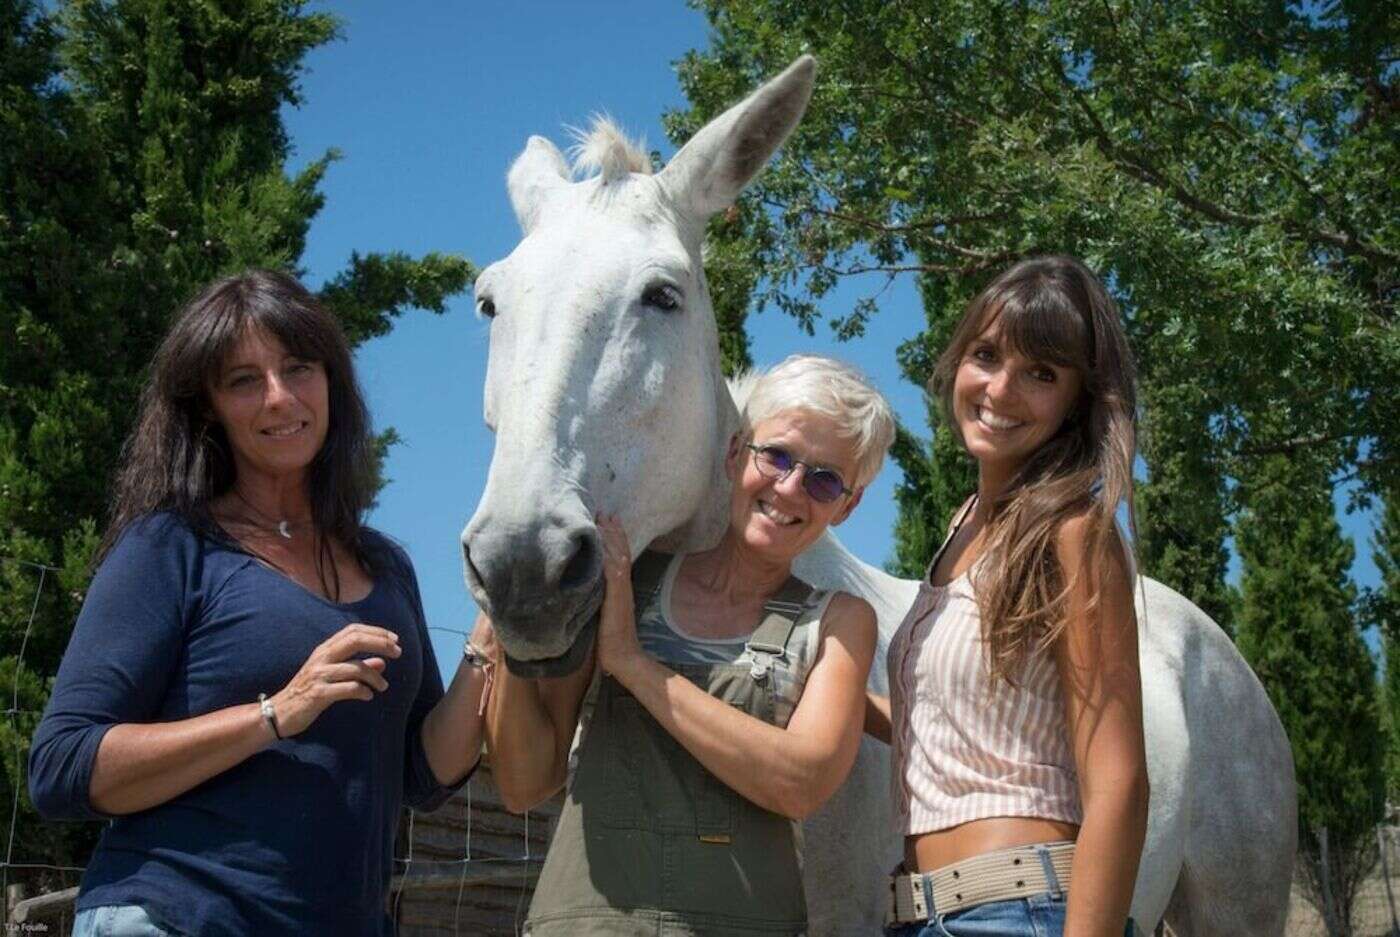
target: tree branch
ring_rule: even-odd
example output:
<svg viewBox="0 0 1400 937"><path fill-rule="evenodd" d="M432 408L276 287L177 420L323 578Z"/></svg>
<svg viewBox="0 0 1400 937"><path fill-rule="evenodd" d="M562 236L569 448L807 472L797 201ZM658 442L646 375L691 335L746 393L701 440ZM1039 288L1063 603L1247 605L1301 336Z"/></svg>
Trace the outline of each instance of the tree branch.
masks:
<svg viewBox="0 0 1400 937"><path fill-rule="evenodd" d="M1238 452L1238 456L1253 457L1269 455L1286 454L1302 449L1311 448L1325 444L1360 437L1361 433L1344 433L1336 434L1317 433L1288 439L1242 447Z"/></svg>
<svg viewBox="0 0 1400 937"><path fill-rule="evenodd" d="M871 218L813 206L809 210L815 214L841 221L863 229L885 234L902 234L908 232L917 232L974 223L1007 220L1008 212L992 212L980 214L956 215L922 222L906 224L890 224L877 221ZM766 197L761 201L767 206L781 210L791 208L789 204L770 197Z"/></svg>
<svg viewBox="0 0 1400 937"><path fill-rule="evenodd" d="M1057 61L1054 69L1067 93L1090 125L1099 148L1108 159L1121 167L1130 175L1166 193L1183 205L1217 222L1247 227L1255 227L1271 223L1311 240L1331 245L1347 253L1359 254L1374 262L1400 263L1400 253L1367 242L1352 234L1309 226L1292 219L1240 212L1212 202L1192 191L1155 166L1141 154L1131 153L1117 144L1087 100L1087 96L1075 85Z"/></svg>

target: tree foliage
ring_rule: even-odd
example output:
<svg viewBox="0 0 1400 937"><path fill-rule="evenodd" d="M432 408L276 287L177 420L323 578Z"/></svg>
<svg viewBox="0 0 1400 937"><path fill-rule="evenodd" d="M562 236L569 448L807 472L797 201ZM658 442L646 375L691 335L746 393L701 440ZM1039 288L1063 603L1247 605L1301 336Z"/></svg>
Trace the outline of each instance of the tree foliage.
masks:
<svg viewBox="0 0 1400 937"><path fill-rule="evenodd" d="M1373 556L1380 575L1380 583L1364 597L1363 623L1376 627L1381 638L1384 660L1380 702L1387 739L1386 781L1387 798L1394 802L1400 802L1400 497L1393 493L1387 497L1373 544Z"/></svg>
<svg viewBox="0 0 1400 937"><path fill-rule="evenodd" d="M1355 614L1356 589L1347 576L1355 550L1342 536L1332 503L1332 492L1322 460L1266 456L1242 486L1245 509L1235 529L1243 565L1238 644L1265 686L1292 743L1299 794L1299 849L1303 881L1315 903L1323 897L1319 836L1325 829L1329 844L1330 893L1342 920L1348 920L1355 893L1374 860L1375 825L1383 818L1385 741L1381 728L1374 663L1362 639Z"/></svg>
<svg viewBox="0 0 1400 937"><path fill-rule="evenodd" d="M1395 303L1400 271L1400 190L1393 181L1400 141L1400 91L1394 66L1400 14L1394 4L1357 2L1302 6L1269 0L1146 2L1061 0L1034 3L745 0L701 0L712 27L710 46L680 62L690 110L669 116L669 131L679 141L801 52L819 59L818 84L807 115L778 160L746 193L741 223L712 236L744 240L755 275L757 306L773 305L813 328L823 299L840 280L855 277L874 282L868 296L830 317L838 335L859 336L886 276L913 275L920 280L927 320L900 351L905 375L921 385L951 321L987 279L1019 257L1056 250L1079 254L1105 276L1124 310L1142 371L1142 448L1147 470L1140 546L1145 567L1222 620L1229 618L1224 541L1236 503L1231 481L1268 452L1322 451L1332 473L1356 473L1364 493L1388 487L1400 472L1400 412L1393 384L1400 362ZM941 516L901 520L900 567L946 522ZM930 450L902 444L900 463L912 477ZM900 502L945 512L951 498L911 495Z"/></svg>
<svg viewBox="0 0 1400 937"><path fill-rule="evenodd" d="M337 36L336 20L295 0L248 0L233 5L186 0L68 0L54 9L29 0L0 0L0 335L0 528L0 679L18 698L5 750L5 783L0 799L9 804L22 770L33 711L42 708L90 575L91 554L105 520L109 483L149 359L173 312L206 281L253 265L297 271L308 229L324 201L318 186L337 154L330 151L293 175L287 169L291 151L280 108L301 103L298 82L305 54ZM463 258L432 254L417 260L395 253L355 256L322 292L353 342L384 333L409 305L442 312L446 298L466 287L474 272ZM30 810L20 784L21 810L13 859L81 867L95 831L90 826L39 823Z"/></svg>

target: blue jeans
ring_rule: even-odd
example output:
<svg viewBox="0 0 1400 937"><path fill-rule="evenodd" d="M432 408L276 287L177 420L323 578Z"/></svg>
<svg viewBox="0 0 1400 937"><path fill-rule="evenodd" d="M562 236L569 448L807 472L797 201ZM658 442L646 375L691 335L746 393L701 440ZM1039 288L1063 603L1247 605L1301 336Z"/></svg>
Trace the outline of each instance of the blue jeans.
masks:
<svg viewBox="0 0 1400 937"><path fill-rule="evenodd" d="M74 919L71 937L179 937L175 933L156 924L142 907L135 905L113 905L85 909L79 912Z"/></svg>
<svg viewBox="0 0 1400 937"><path fill-rule="evenodd" d="M1058 898L1047 893L1032 897L985 903L942 915L933 920L911 923L885 929L885 937L1063 937L1067 898L1062 893ZM1133 924L1130 919L1124 932L1126 937L1134 937Z"/></svg>

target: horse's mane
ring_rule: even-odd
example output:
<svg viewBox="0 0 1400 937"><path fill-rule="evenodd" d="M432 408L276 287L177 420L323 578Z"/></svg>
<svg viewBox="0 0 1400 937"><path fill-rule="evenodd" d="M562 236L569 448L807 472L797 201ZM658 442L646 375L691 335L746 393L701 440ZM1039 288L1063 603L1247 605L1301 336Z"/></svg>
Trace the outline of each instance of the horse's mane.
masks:
<svg viewBox="0 0 1400 937"><path fill-rule="evenodd" d="M652 174L653 168L643 139L634 141L606 114L594 114L590 129L570 127L569 132L575 143L570 149L575 177L582 177L597 173L606 181L618 180L630 173Z"/></svg>

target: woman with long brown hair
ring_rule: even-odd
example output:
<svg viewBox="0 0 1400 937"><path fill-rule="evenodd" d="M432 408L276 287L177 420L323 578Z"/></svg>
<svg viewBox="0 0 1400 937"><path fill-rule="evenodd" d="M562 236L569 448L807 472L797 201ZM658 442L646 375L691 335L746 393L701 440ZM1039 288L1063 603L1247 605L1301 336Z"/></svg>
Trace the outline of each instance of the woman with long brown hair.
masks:
<svg viewBox="0 0 1400 937"><path fill-rule="evenodd" d="M74 937L287 934L391 934L384 905L401 802L431 811L467 778L480 750L483 669L466 660L444 695L411 562L399 546L362 523L374 491L369 419L354 378L348 346L335 319L293 277L256 269L210 284L184 308L155 357L116 483L113 516L93 579L30 752L31 799L46 817L110 819L83 877Z"/></svg>
<svg viewBox="0 0 1400 937"><path fill-rule="evenodd" d="M1107 937L1124 933L1146 826L1148 795L1130 548L1114 520L1123 505L1131 522L1135 394L1133 364L1117 309L1097 277L1073 257L1051 256L1022 261L1000 275L971 302L937 364L930 386L950 427L978 467L977 489L960 510L889 650L890 708L871 727L893 744L894 809L905 840L904 869L893 879L890 935L913 937L977 935Z"/></svg>

